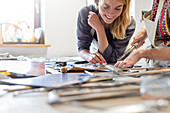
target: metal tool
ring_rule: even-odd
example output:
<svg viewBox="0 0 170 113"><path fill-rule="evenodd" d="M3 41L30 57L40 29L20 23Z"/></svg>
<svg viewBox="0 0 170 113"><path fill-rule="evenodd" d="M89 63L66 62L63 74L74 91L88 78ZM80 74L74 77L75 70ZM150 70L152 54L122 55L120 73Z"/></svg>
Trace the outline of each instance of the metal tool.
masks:
<svg viewBox="0 0 170 113"><path fill-rule="evenodd" d="M77 101L86 100L97 99L101 99L120 96L131 94L137 94L139 93L139 89L133 89L131 90L121 91L117 91L113 92L115 91L111 92L113 91L109 92L97 92L84 94L80 94L68 96L63 96L65 95L61 96L59 95L54 91L53 90L49 92L49 100L51 104L54 103L61 103L66 102Z"/></svg>
<svg viewBox="0 0 170 113"><path fill-rule="evenodd" d="M166 69L155 70L143 71L145 72L141 71L143 72L129 73L121 73L122 76L133 76L137 77L141 76L154 75L156 76L157 74L159 76L161 74L165 74L163 75L168 74L170 73L170 68L164 68Z"/></svg>
<svg viewBox="0 0 170 113"><path fill-rule="evenodd" d="M138 47L138 43L135 44L130 48L126 51L125 52L117 61L119 61L123 60L130 55L132 51Z"/></svg>
<svg viewBox="0 0 170 113"><path fill-rule="evenodd" d="M42 92L50 90L50 88L45 88L42 87L38 88L28 89L24 90L16 91L13 92L13 96L17 96L22 94L26 94L36 92Z"/></svg>
<svg viewBox="0 0 170 113"><path fill-rule="evenodd" d="M114 74L119 75L119 72L117 68L112 67L108 65L105 65L105 69L106 68L114 73Z"/></svg>

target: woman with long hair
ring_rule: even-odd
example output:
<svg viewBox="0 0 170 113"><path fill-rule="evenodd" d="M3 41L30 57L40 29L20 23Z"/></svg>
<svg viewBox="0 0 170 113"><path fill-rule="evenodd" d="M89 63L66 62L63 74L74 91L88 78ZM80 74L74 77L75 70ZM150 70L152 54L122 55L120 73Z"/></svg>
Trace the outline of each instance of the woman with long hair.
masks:
<svg viewBox="0 0 170 113"><path fill-rule="evenodd" d="M78 48L81 59L82 58L92 64L100 63L101 65L104 63L115 63L119 57L123 54L127 46L129 41L133 34L136 26L134 19L130 17L130 8L131 0L95 0L96 6L92 5L83 7L79 12L77 24L77 32ZM91 52L90 49L90 45L94 45L96 49L96 51Z"/></svg>

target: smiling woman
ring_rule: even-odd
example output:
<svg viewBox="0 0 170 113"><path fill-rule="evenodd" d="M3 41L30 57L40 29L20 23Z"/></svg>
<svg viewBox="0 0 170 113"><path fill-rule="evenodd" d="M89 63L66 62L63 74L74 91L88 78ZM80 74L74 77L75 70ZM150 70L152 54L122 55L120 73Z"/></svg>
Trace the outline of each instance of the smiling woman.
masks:
<svg viewBox="0 0 170 113"><path fill-rule="evenodd" d="M136 17L135 16L135 0L131 0L130 11L130 16ZM93 0L95 1L91 0L86 0L86 5L96 5L94 4L98 3L99 0Z"/></svg>
<svg viewBox="0 0 170 113"><path fill-rule="evenodd" d="M115 63L119 57L123 54L129 41L133 34L135 29L135 22L133 18L130 18L130 8L131 0L95 0L93 1L97 4L83 7L79 12L77 26L78 49L81 57L87 61L88 61L93 64L100 63L101 65L104 63ZM90 50L90 48L91 44L95 45L97 50L98 51L92 52Z"/></svg>

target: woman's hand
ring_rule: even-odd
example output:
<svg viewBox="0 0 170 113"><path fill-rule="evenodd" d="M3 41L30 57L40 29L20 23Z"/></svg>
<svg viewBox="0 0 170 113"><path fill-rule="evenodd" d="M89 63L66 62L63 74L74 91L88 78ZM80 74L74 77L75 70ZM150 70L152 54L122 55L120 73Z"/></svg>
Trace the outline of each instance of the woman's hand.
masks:
<svg viewBox="0 0 170 113"><path fill-rule="evenodd" d="M92 53L90 58L89 56L88 62L89 60L89 63L93 64L100 63L102 65L104 63L106 63L106 61L100 53L96 52L97 53Z"/></svg>
<svg viewBox="0 0 170 113"><path fill-rule="evenodd" d="M132 47L135 43L138 43L138 48L142 46L145 42L145 40L147 37L147 33L145 28L142 28L141 31L140 30L134 38L133 37L133 42L131 43Z"/></svg>
<svg viewBox="0 0 170 113"><path fill-rule="evenodd" d="M145 55L146 51L145 49L138 49L135 51L123 61L119 61L113 66L120 68L122 68L133 67L135 63L136 64L141 58L143 58L146 54Z"/></svg>
<svg viewBox="0 0 170 113"><path fill-rule="evenodd" d="M97 31L99 29L103 27L104 27L99 18L97 14L91 11L90 10L88 17L88 24Z"/></svg>

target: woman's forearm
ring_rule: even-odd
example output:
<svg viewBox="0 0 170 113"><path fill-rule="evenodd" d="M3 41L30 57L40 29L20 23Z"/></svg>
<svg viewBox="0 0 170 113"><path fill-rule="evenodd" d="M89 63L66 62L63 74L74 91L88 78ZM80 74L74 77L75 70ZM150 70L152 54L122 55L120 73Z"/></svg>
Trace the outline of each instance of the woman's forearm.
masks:
<svg viewBox="0 0 170 113"><path fill-rule="evenodd" d="M108 46L108 42L105 31L104 27L102 27L96 30L97 33L98 43L100 53L103 53Z"/></svg>
<svg viewBox="0 0 170 113"><path fill-rule="evenodd" d="M160 60L165 61L170 60L170 47L168 47L166 48L152 49L140 49L136 51L138 52L136 52L140 58L145 58L153 60Z"/></svg>
<svg viewBox="0 0 170 113"><path fill-rule="evenodd" d="M82 50L81 50L79 54L81 58L82 58L87 61L89 61L89 58L91 58L92 52L91 54L88 50L84 49Z"/></svg>
<svg viewBox="0 0 170 113"><path fill-rule="evenodd" d="M150 54L150 59L155 60L166 60L164 61L169 60L170 60L170 47L165 48L153 49L149 50L151 51Z"/></svg>

